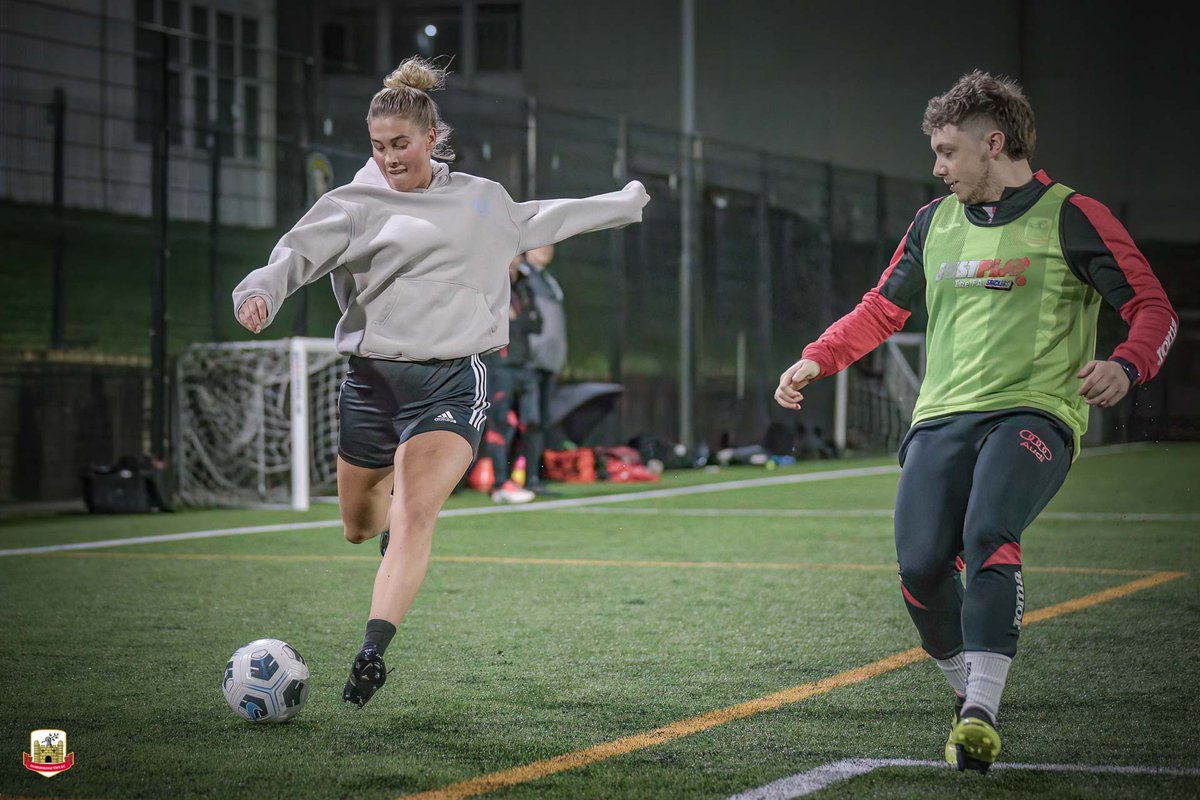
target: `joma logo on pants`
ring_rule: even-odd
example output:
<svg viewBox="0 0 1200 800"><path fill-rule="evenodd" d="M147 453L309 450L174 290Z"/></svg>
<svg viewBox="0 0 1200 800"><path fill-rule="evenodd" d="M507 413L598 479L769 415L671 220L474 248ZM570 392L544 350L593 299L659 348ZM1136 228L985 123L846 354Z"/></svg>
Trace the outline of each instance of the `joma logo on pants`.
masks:
<svg viewBox="0 0 1200 800"><path fill-rule="evenodd" d="M1021 570L1016 570L1014 575L1016 590L1016 604L1013 625L1019 632L1023 618L1024 604L1025 600L1024 593L1023 580Z"/></svg>
<svg viewBox="0 0 1200 800"><path fill-rule="evenodd" d="M1021 439L1021 446L1027 449L1037 458L1039 462L1052 461L1052 453L1049 447L1035 434L1031 431L1026 429L1020 431L1019 435Z"/></svg>

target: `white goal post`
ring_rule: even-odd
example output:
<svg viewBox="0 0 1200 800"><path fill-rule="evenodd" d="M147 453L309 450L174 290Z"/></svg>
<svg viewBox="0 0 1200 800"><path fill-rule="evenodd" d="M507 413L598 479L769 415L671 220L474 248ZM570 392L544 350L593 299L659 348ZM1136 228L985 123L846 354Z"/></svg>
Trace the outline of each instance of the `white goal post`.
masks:
<svg viewBox="0 0 1200 800"><path fill-rule="evenodd" d="M313 494L333 494L336 490L336 451L338 436L337 396L346 371L346 358L337 352L332 339L295 337L287 339L255 342L193 344L180 356L176 369L177 429L175 460L179 501L187 505L288 507L305 511Z"/></svg>
<svg viewBox="0 0 1200 800"><path fill-rule="evenodd" d="M926 364L926 338L924 333L896 333L859 363L836 374L835 388L834 443L838 453L850 450L895 449L910 425Z"/></svg>

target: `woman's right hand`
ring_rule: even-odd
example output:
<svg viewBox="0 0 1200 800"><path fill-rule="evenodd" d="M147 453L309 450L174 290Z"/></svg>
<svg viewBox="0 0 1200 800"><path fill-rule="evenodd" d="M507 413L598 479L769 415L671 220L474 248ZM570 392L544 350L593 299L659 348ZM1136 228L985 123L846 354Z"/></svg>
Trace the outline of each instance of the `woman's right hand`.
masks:
<svg viewBox="0 0 1200 800"><path fill-rule="evenodd" d="M253 333L259 333L267 322L268 316L267 306L264 299L260 296L255 295L248 298L242 303L238 310L237 315L238 322Z"/></svg>

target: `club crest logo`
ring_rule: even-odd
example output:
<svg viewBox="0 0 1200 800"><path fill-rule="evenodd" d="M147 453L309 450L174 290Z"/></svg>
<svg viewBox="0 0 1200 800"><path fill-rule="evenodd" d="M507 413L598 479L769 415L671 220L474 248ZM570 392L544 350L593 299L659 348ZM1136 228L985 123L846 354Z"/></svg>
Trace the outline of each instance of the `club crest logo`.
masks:
<svg viewBox="0 0 1200 800"><path fill-rule="evenodd" d="M1025 241L1032 245L1047 245L1050 241L1052 230L1052 220L1040 217L1032 219L1025 223L1022 234Z"/></svg>
<svg viewBox="0 0 1200 800"><path fill-rule="evenodd" d="M30 735L30 753L22 753L24 766L28 769L46 778L52 778L74 766L74 753L67 751L67 739L65 731L49 729L33 730Z"/></svg>

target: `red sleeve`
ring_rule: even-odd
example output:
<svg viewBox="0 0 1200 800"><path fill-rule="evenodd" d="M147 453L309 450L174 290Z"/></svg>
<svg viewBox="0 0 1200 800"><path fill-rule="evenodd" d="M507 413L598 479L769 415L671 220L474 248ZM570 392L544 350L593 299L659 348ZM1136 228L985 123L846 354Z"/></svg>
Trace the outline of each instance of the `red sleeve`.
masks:
<svg viewBox="0 0 1200 800"><path fill-rule="evenodd" d="M1076 194L1071 197L1070 203L1080 210L1099 240L1097 246L1079 248L1069 256L1081 269L1089 283L1096 287L1117 310L1130 329L1126 340L1115 349L1110 357L1125 359L1137 368L1140 382L1147 382L1158 373L1178 332L1178 318L1158 279L1124 227L1102 203L1088 197ZM1088 238L1084 236L1073 236L1074 241L1083 244Z"/></svg>
<svg viewBox="0 0 1200 800"><path fill-rule="evenodd" d="M865 294L861 301L853 310L831 325L819 338L804 349L802 357L816 362L821 370L820 376L824 377L840 371L870 352L903 327L911 312L901 307L882 295L879 290L888 280L904 250L902 241L888 268L884 273L878 285Z"/></svg>

